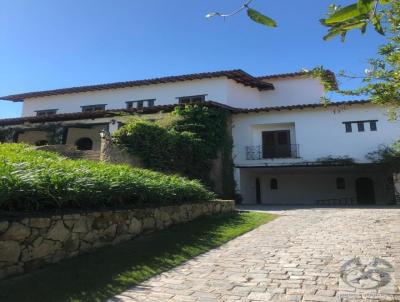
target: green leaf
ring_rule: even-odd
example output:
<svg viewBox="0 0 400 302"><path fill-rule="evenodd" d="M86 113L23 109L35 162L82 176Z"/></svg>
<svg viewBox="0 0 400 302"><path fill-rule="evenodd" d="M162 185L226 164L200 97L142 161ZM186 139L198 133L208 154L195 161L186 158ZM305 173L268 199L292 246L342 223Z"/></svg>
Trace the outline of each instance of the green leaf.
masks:
<svg viewBox="0 0 400 302"><path fill-rule="evenodd" d="M385 35L385 32L380 22L380 18L376 15L374 15L371 17L371 21L374 26L375 30L382 35Z"/></svg>
<svg viewBox="0 0 400 302"><path fill-rule="evenodd" d="M357 4L353 4L340 9L334 13L329 17L325 20L325 24L331 24L346 21L353 18L360 16L360 13L358 9L358 5Z"/></svg>
<svg viewBox="0 0 400 302"><path fill-rule="evenodd" d="M358 0L357 7L360 14L369 14L371 11L373 7L373 4L377 1L375 0Z"/></svg>
<svg viewBox="0 0 400 302"><path fill-rule="evenodd" d="M348 30L356 29L358 28L362 29L366 27L367 23L366 21L358 21L358 22L346 24L340 27L342 29L347 31ZM365 30L364 31L365 33Z"/></svg>
<svg viewBox="0 0 400 302"><path fill-rule="evenodd" d="M251 8L248 8L247 13L250 18L254 21L260 24L265 25L271 27L277 27L277 26L276 22L272 19Z"/></svg>
<svg viewBox="0 0 400 302"><path fill-rule="evenodd" d="M379 0L379 3L383 5L385 5L389 4L394 0Z"/></svg>
<svg viewBox="0 0 400 302"><path fill-rule="evenodd" d="M323 40L326 41L330 40L336 36L342 33L343 32L339 29L331 29L328 33L328 34L323 37Z"/></svg>

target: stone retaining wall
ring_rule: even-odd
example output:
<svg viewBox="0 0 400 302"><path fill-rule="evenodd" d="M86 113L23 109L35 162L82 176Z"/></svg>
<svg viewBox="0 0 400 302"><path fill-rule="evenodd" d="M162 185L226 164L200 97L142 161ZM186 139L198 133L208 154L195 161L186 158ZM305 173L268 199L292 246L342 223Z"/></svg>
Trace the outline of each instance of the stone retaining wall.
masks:
<svg viewBox="0 0 400 302"><path fill-rule="evenodd" d="M163 229L171 225L189 221L201 216L233 211L235 202L218 200L209 202L162 207L153 209L138 209L81 213L60 215L27 217L8 219L0 218L0 279L13 275L20 274L31 271L47 263L54 263L103 246L116 244L127 241L140 234Z"/></svg>

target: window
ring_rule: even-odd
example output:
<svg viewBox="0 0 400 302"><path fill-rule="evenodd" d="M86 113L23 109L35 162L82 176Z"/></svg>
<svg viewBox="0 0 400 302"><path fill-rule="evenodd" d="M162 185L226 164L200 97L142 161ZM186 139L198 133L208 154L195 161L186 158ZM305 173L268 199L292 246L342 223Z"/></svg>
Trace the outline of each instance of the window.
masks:
<svg viewBox="0 0 400 302"><path fill-rule="evenodd" d="M179 103L179 104L183 104L195 102L204 102L205 100L205 96L207 95L196 95L194 96L190 96L178 97Z"/></svg>
<svg viewBox="0 0 400 302"><path fill-rule="evenodd" d="M348 133L352 132L352 124L348 122L344 123L345 125L346 132Z"/></svg>
<svg viewBox="0 0 400 302"><path fill-rule="evenodd" d="M370 131L377 131L377 125L376 121L370 121Z"/></svg>
<svg viewBox="0 0 400 302"><path fill-rule="evenodd" d="M285 158L292 157L291 147L290 140L290 130L282 130L280 131L262 131L262 150L263 158Z"/></svg>
<svg viewBox="0 0 400 302"><path fill-rule="evenodd" d="M56 114L58 109L50 109L46 110L40 110L36 111L36 116L41 117L51 116Z"/></svg>
<svg viewBox="0 0 400 302"><path fill-rule="evenodd" d="M337 178L336 179L336 185L337 189L341 190L345 189L346 185L345 180L343 177L339 177Z"/></svg>
<svg viewBox="0 0 400 302"><path fill-rule="evenodd" d="M270 189L273 190L277 190L278 188L278 182L276 178L272 178L271 180L270 178Z"/></svg>
<svg viewBox="0 0 400 302"><path fill-rule="evenodd" d="M127 109L137 108L138 109L145 107L153 107L155 102L155 99L145 99L147 100L142 100L132 101L126 102L127 106Z"/></svg>
<svg viewBox="0 0 400 302"><path fill-rule="evenodd" d="M365 127L366 122L369 126L370 131L377 131L377 120L366 120L364 121L347 121L342 123L345 125L345 129L346 133L351 133L352 131L352 124L356 124L358 132L365 132L366 128Z"/></svg>
<svg viewBox="0 0 400 302"><path fill-rule="evenodd" d="M85 106L81 106L82 110L82 112L91 112L100 111L104 111L106 106L105 104L100 104L98 105L93 105Z"/></svg>

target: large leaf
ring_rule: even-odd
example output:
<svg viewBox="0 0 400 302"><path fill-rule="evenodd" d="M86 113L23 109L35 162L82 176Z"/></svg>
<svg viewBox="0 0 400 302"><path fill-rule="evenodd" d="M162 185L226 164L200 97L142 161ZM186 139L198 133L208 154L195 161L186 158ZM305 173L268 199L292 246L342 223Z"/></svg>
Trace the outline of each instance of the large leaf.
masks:
<svg viewBox="0 0 400 302"><path fill-rule="evenodd" d="M362 14L369 14L373 8L374 4L377 1L375 0L358 0L357 7L361 15Z"/></svg>
<svg viewBox="0 0 400 302"><path fill-rule="evenodd" d="M338 10L325 20L325 24L331 24L346 21L359 16L361 15L358 9L358 5L357 4L354 4L347 6Z"/></svg>
<svg viewBox="0 0 400 302"><path fill-rule="evenodd" d="M250 18L254 21L261 24L271 27L277 27L277 26L276 22L272 19L251 8L248 8L247 13Z"/></svg>
<svg viewBox="0 0 400 302"><path fill-rule="evenodd" d="M357 28L363 29L363 30L365 33L365 29L362 28L365 28L367 24L367 22L365 21L359 21L357 22L346 24L340 27L341 29L348 30L356 29Z"/></svg>
<svg viewBox="0 0 400 302"><path fill-rule="evenodd" d="M338 35L342 34L342 30L340 29L331 29L328 33L328 34L323 37L323 40L327 41L333 38Z"/></svg>

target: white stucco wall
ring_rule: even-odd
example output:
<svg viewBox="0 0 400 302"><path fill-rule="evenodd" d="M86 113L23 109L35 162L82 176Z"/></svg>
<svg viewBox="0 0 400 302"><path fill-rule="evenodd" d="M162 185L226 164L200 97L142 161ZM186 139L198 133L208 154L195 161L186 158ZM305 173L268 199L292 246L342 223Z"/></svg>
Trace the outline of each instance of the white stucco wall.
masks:
<svg viewBox="0 0 400 302"><path fill-rule="evenodd" d="M147 99L156 99L155 105L164 105L178 103L177 97L185 96L200 95L206 94L206 100L212 100L226 104L227 102L227 79L223 77L222 78L208 79L188 81L173 83L152 85L118 89L113 89L89 92L60 95L36 98L26 99L23 105L23 116L32 116L36 115L35 110L58 109L57 113L81 112L81 106L100 104L107 104L106 109L117 109L126 108L126 102L131 101Z"/></svg>
<svg viewBox="0 0 400 302"><path fill-rule="evenodd" d="M294 77L290 78L269 79L265 81L273 84L276 90L262 91L260 95L260 107L267 107L282 106L302 104L319 103L321 98L324 94L324 89L319 79L308 77Z"/></svg>
<svg viewBox="0 0 400 302"><path fill-rule="evenodd" d="M233 130L234 148L233 152L235 165L258 165L266 163L283 163L309 161L314 161L319 158L331 155L335 157L340 156L348 156L353 158L358 162L366 162L365 154L375 151L382 144L391 144L397 139L400 132L400 122L389 122L384 108L369 104L363 105L341 106L341 109L331 107L314 109L283 111L278 111L258 113L239 114L233 115ZM288 124L294 125L294 132L295 138L291 141L299 145L300 158L296 159L254 160L246 160L246 146L261 145L261 130L265 127L272 127L276 130L286 130ZM369 125L365 123L365 132L358 132L357 127L353 123L353 132L346 134L343 122L350 121L360 121L363 120L377 120L377 131L370 131ZM279 123L281 127L276 127Z"/></svg>
<svg viewBox="0 0 400 302"><path fill-rule="evenodd" d="M101 142L100 135L100 131L106 127L102 125L97 125L92 128L84 129L86 128L69 128L66 143L67 145L71 145L75 146L78 139L83 138L90 138L93 142L93 146L92 150L99 151L100 149Z"/></svg>
<svg viewBox="0 0 400 302"><path fill-rule="evenodd" d="M257 88L253 88L239 84L232 80L227 80L227 105L238 108L257 108L261 106L260 100L260 96L261 92Z"/></svg>
<svg viewBox="0 0 400 302"><path fill-rule="evenodd" d="M374 181L375 199L378 204L383 204L391 201L392 196L385 189L385 176L379 173L365 172L361 172L356 170L344 172L339 169L333 168L329 172L320 170L317 168L299 168L298 173L291 170L289 174L283 170L279 172L270 172L266 170L263 172L258 172L245 169L241 169L240 184L240 193L243 199L243 204L252 204L256 203L256 178L260 178L261 196L261 203L272 205L315 205L317 200L352 198L355 203L357 201L356 186L355 187L356 179L360 177L367 177ZM346 189L336 189L336 177L342 177L345 179ZM271 177L277 179L278 185L278 190L270 190L270 181Z"/></svg>
<svg viewBox="0 0 400 302"><path fill-rule="evenodd" d="M136 87L67 94L26 99L23 104L23 116L35 116L37 110L58 109L57 113L64 113L79 112L82 110L81 106L101 104L106 104L106 109L117 109L126 108L126 102L131 101L149 99L156 99L155 105L165 105L178 103L177 97L197 95L206 95L206 100L210 100L234 107L243 108L256 108L270 106L283 106L297 104L314 103L318 103L323 93L322 87L317 79L299 77L287 79L276 79L269 81L275 85L275 90L260 91L256 88L252 88L236 82L225 77L206 79Z"/></svg>

